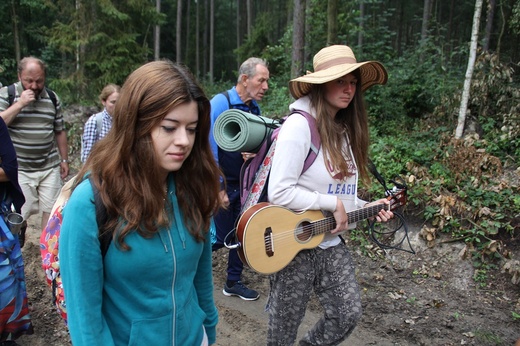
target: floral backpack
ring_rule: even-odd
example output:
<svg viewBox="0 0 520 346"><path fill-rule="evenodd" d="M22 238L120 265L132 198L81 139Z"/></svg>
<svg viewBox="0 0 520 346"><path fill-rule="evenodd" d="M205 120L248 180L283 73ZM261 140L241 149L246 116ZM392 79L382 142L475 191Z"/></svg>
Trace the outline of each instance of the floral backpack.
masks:
<svg viewBox="0 0 520 346"><path fill-rule="evenodd" d="M63 211L71 194L71 189L76 177L72 177L62 188L58 198L54 204L50 214L50 217L46 226L42 232L40 239L40 249L42 260L42 266L45 272L47 282L52 290L53 302L58 312L67 324L67 312L60 269L59 254L59 241L61 226L63 219ZM94 202L96 206L96 218L98 225L105 225L107 218L105 209L95 185L91 183L94 193ZM99 236L102 256L106 254L111 241L111 236L109 232L104 232Z"/></svg>

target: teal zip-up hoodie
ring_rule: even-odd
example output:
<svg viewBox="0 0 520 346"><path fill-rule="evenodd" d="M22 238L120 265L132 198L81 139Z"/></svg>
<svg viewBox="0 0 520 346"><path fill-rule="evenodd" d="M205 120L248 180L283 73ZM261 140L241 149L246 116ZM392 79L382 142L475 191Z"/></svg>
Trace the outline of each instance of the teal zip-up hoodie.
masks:
<svg viewBox="0 0 520 346"><path fill-rule="evenodd" d="M133 231L124 239L132 250L122 252L112 241L103 261L99 242L92 188L88 179L81 183L74 191L64 210L59 249L60 264L68 316L68 325L73 346L116 345L201 345L205 327L210 345L215 343L218 315L213 298L213 291L211 243L209 232L204 243L195 241L184 225L176 197L174 180L170 173L168 195L174 210L174 215L169 216L173 221L170 229L163 229L151 239L143 238Z"/></svg>

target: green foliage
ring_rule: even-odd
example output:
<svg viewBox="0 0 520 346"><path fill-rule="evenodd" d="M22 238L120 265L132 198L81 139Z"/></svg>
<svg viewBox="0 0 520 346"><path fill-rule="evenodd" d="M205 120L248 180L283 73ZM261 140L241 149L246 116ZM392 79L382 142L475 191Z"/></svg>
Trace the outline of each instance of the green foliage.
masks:
<svg viewBox="0 0 520 346"><path fill-rule="evenodd" d="M50 30L49 45L64 55L66 63L62 60L62 74L60 79L55 81L51 84L62 96L66 103L75 103L85 100L94 101L102 88L109 83L122 84L130 72L148 60L146 58L150 53L150 49L146 46L141 30L151 23L160 21L161 16L157 15L153 6L143 0L130 2L128 6L117 8L116 3L109 1L104 2L86 1L82 3L84 11L78 11L70 4L62 3L60 12L62 16L54 22ZM78 52L81 63L81 69L77 70L74 57ZM140 17L135 16L136 12L140 12Z"/></svg>
<svg viewBox="0 0 520 346"><path fill-rule="evenodd" d="M452 97L457 87L460 87L460 82L464 73L450 64L447 58L443 56L442 49L427 42L421 48L407 52L400 57L393 57L386 55L386 60L382 60L389 74L388 82L385 87L374 87L367 93L366 100L370 107L370 112L380 120L386 121L391 118L397 121L404 122L406 118L419 118L432 113L436 105L440 104L443 96Z"/></svg>
<svg viewBox="0 0 520 346"><path fill-rule="evenodd" d="M520 157L520 88L513 83L514 70L506 64L501 63L497 54L482 53L478 58L475 65L474 77L472 81L471 97L468 106L471 112L471 119L475 119L477 123L482 129L483 138L486 142L485 149L502 160L518 165L518 157Z"/></svg>
<svg viewBox="0 0 520 346"><path fill-rule="evenodd" d="M467 244L468 252L474 256L476 265L501 260L503 256L501 242L497 239L504 239L513 235L512 218L520 213L520 189L515 185L510 185L503 177L504 170L499 157L507 158L508 154L503 151L504 146L474 137L469 137L464 141L454 140L451 136L455 123L445 125L447 114L453 114L456 104L445 103L443 107L436 107L433 114L424 116L420 119L387 117L384 121L380 121L380 117L373 114L374 107L386 108L386 99L373 99L370 110L371 138L370 155L376 166L387 181L401 175L408 185L408 202L406 208L423 216L433 228L435 232L442 232L453 239L462 240ZM488 267L481 267L474 279L484 286ZM482 126L485 131L496 129L497 120L492 117ZM375 182L368 190L373 196L381 196L381 186Z"/></svg>
<svg viewBox="0 0 520 346"><path fill-rule="evenodd" d="M509 23L510 27L516 34L520 34L520 1L516 1L512 11L512 15Z"/></svg>
<svg viewBox="0 0 520 346"><path fill-rule="evenodd" d="M475 340L476 341L478 341L486 345L504 345L504 341L492 331L481 330L477 330L474 332Z"/></svg>
<svg viewBox="0 0 520 346"><path fill-rule="evenodd" d="M520 314L513 311L512 312L512 317L514 321L520 320Z"/></svg>
<svg viewBox="0 0 520 346"><path fill-rule="evenodd" d="M269 89L264 99L260 102L260 106L262 110L262 114L268 117L275 118L280 118L289 113L289 104L294 101L289 95L288 86L287 82L284 80L281 81L277 78L272 78L269 82Z"/></svg>
<svg viewBox="0 0 520 346"><path fill-rule="evenodd" d="M271 80L270 82L275 81L274 85L280 85L287 84L291 77L291 66L292 62L291 53L292 28L288 28L284 35L277 44L267 46L264 50L262 57L268 62Z"/></svg>
<svg viewBox="0 0 520 346"><path fill-rule="evenodd" d="M258 16L251 36L246 38L245 42L237 49L235 51L240 61L243 61L252 56L262 56L263 54L264 47L268 46L270 42L268 36L269 38L269 33L272 28L274 24L273 21L275 18L266 13L263 13Z"/></svg>

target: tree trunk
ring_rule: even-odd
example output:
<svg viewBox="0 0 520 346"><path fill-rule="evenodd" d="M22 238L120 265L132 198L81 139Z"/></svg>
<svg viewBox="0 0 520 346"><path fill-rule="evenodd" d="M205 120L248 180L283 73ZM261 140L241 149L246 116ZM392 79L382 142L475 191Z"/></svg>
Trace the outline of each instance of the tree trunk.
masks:
<svg viewBox="0 0 520 346"><path fill-rule="evenodd" d="M247 33L248 37L251 37L252 32L253 12L252 7L251 0L247 0L246 4L247 8Z"/></svg>
<svg viewBox="0 0 520 346"><path fill-rule="evenodd" d="M399 0L397 7L396 14L397 12L397 27L396 48L398 56L401 56L402 52L402 49L403 39L405 36L404 32L406 31L406 24L405 24L403 19L404 15L404 5Z"/></svg>
<svg viewBox="0 0 520 346"><path fill-rule="evenodd" d="M196 43L195 52L195 74L199 79L200 77L200 42L199 38L200 30L200 24L199 1L197 1L196 4L196 32L195 39Z"/></svg>
<svg viewBox="0 0 520 346"><path fill-rule="evenodd" d="M209 48L208 50L209 44L209 38L210 22L209 17L210 13L209 9L210 5L209 4L209 0L204 0L204 30L202 50L203 54L202 72L203 76L207 76L209 71Z"/></svg>
<svg viewBox="0 0 520 346"><path fill-rule="evenodd" d="M430 10L431 0L424 0L423 17L422 21L421 34L421 44L424 44L428 36L428 28L430 17Z"/></svg>
<svg viewBox="0 0 520 346"><path fill-rule="evenodd" d="M82 0L76 0L76 14L78 19L77 24L77 36L76 57L76 81L78 88L78 93L77 95L78 99L85 94L86 81L85 80L85 69L86 43L89 35L88 31L86 27L86 18L85 18L87 9L82 2Z"/></svg>
<svg viewBox="0 0 520 346"><path fill-rule="evenodd" d="M328 0L327 13L327 25L328 23L327 32L327 42L329 45L338 43L337 40L337 27L338 5L338 0Z"/></svg>
<svg viewBox="0 0 520 346"><path fill-rule="evenodd" d="M191 1L187 1L186 16L185 14L186 22L186 31L185 35L186 39L185 46L185 51L184 55L185 55L184 61L189 61L189 57L188 56L189 52L190 40L190 17L191 19L190 12L190 7Z"/></svg>
<svg viewBox="0 0 520 346"><path fill-rule="evenodd" d="M240 4L241 0L237 0L236 3L236 48L238 49L240 46L241 41L240 36L240 32L241 20L242 16L240 14ZM237 70L239 69L240 63L240 58L237 54L236 59L238 60L236 61L237 65Z"/></svg>
<svg viewBox="0 0 520 346"><path fill-rule="evenodd" d="M304 57L304 50L305 40L304 36L305 20L305 0L294 0L293 25L293 37L292 41L293 45L292 54L292 60L293 62L291 70L291 78L295 78L299 76L303 73Z"/></svg>
<svg viewBox="0 0 520 346"><path fill-rule="evenodd" d="M214 16L215 18L214 11L214 0L210 0L210 23L209 38L210 42L209 47L210 47L209 56L209 75L210 83L213 83L214 79L214 66L213 68L214 62Z"/></svg>
<svg viewBox="0 0 520 346"><path fill-rule="evenodd" d="M453 22L454 10L455 0L451 0L450 5L449 20L448 24L447 39L449 49L448 56L451 54L452 48L451 38L451 34L453 30Z"/></svg>
<svg viewBox="0 0 520 346"><path fill-rule="evenodd" d="M489 4L488 9L486 21L485 35L483 45L483 49L486 53L489 49L489 47L492 29L493 25L493 21L496 5L496 0L489 0Z"/></svg>
<svg viewBox="0 0 520 346"><path fill-rule="evenodd" d="M360 0L359 7L359 13L360 13L359 17L359 21L358 42L358 47L357 51L359 55L362 55L363 42L364 34L364 23L365 9L365 5L363 0Z"/></svg>
<svg viewBox="0 0 520 346"><path fill-rule="evenodd" d="M473 22L471 41L468 63L463 90L460 109L458 119L458 124L456 129L455 138L461 138L463 134L465 124L466 114L470 92L471 82L476 56L478 40L478 36L481 12L482 8L482 0L476 0Z"/></svg>
<svg viewBox="0 0 520 346"><path fill-rule="evenodd" d="M159 60L160 56L160 25L156 23L154 33L154 58L155 60ZM161 13L161 0L156 0L156 9L157 13Z"/></svg>
<svg viewBox="0 0 520 346"><path fill-rule="evenodd" d="M181 55L181 42L182 20L182 0L177 0L177 13L176 34L176 60L177 64L182 62Z"/></svg>
<svg viewBox="0 0 520 346"><path fill-rule="evenodd" d="M15 1L13 0L11 2L12 13L13 35L16 62L19 62L21 59L21 55L20 40L18 26L18 14L17 16Z"/></svg>
<svg viewBox="0 0 520 346"><path fill-rule="evenodd" d="M506 17L504 11L504 5L502 4L500 4L501 15L503 20L502 21L501 29L499 35L497 43L496 52L497 55L500 55L501 46L502 38L505 32L506 22Z"/></svg>

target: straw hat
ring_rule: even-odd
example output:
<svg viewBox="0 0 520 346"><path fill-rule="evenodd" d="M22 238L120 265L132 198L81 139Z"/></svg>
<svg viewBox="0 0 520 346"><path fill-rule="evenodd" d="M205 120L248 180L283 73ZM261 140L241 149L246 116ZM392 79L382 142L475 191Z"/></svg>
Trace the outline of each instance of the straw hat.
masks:
<svg viewBox="0 0 520 346"><path fill-rule="evenodd" d="M308 94L314 84L323 84L341 77L352 72L357 69L360 69L362 83L361 88L361 92L376 84L386 84L388 77L387 72L382 64L376 61L357 62L353 52L350 47L343 45L334 45L322 49L314 56L313 63L314 72L307 71L306 75L294 79L289 82L289 88L293 97L297 99Z"/></svg>

